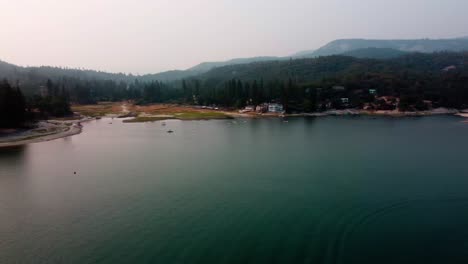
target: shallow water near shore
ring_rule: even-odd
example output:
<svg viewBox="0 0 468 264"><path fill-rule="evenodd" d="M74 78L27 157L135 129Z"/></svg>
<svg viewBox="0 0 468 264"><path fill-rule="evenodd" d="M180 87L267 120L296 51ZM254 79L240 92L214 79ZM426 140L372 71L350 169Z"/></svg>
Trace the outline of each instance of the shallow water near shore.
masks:
<svg viewBox="0 0 468 264"><path fill-rule="evenodd" d="M164 122L125 124L120 120L103 119L85 123L81 134L63 139L0 150L0 263L307 263L468 263L468 125L459 117L435 116L422 118L382 118L358 117L290 118L287 123L280 119L189 121L168 120Z"/></svg>

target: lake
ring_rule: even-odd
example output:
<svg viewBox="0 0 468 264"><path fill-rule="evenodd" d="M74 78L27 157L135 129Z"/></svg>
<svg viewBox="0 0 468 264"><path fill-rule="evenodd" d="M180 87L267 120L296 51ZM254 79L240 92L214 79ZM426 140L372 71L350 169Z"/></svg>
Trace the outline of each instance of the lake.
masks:
<svg viewBox="0 0 468 264"><path fill-rule="evenodd" d="M197 121L166 121L166 126L156 123L123 124L121 120L104 119L85 123L82 135L16 148L0 150L0 263L256 263L468 263L468 124L455 117L397 118L345 117L321 118L294 118L285 122L279 119Z"/></svg>

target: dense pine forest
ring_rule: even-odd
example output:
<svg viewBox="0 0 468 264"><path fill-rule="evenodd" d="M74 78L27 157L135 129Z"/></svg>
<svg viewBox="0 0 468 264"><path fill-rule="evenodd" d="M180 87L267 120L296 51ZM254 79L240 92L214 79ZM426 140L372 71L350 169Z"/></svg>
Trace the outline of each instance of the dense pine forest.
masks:
<svg viewBox="0 0 468 264"><path fill-rule="evenodd" d="M4 128L19 127L24 125L29 122L39 119L45 119L49 117L62 117L72 114L70 106L68 91L63 87L61 88L51 82L53 81L48 80L45 87L42 87L42 95L26 96L25 97L18 84L13 86L5 79L0 84L0 128Z"/></svg>
<svg viewBox="0 0 468 264"><path fill-rule="evenodd" d="M18 87L13 87L5 80L0 83L0 127L17 127L22 125L27 118L26 113L26 105L25 98L21 91Z"/></svg>
<svg viewBox="0 0 468 264"><path fill-rule="evenodd" d="M0 67L0 77L5 79L0 86L1 127L15 126L32 117L64 116L70 114L70 103L83 104L92 104L102 101L134 100L138 104L161 103L176 103L196 105L214 105L227 108L241 108L247 105L256 105L267 102L277 102L283 104L287 112L311 112L347 108L362 108L391 110L396 107L405 111L423 110L437 107L468 108L468 52L442 52L429 54L413 53L390 59L368 59L345 56L330 56L311 59L296 59L258 62L214 68L206 73L170 82L121 74L110 74L97 72L48 68L40 70L29 70L5 64ZM392 104L392 100L398 100L399 104Z"/></svg>

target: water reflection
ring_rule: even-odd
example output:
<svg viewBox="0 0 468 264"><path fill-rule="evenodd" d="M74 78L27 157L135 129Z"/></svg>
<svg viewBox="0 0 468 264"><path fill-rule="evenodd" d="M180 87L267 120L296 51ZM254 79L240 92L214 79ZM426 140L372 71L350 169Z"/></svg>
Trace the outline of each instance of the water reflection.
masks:
<svg viewBox="0 0 468 264"><path fill-rule="evenodd" d="M27 145L21 145L23 146L6 147L0 148L0 162L6 160L6 159L10 159L10 163L12 160L16 160L21 159L24 157L27 147Z"/></svg>
<svg viewBox="0 0 468 264"><path fill-rule="evenodd" d="M12 147L0 148L0 177L12 175L16 175L24 170L24 166L21 164L25 162L28 145L23 146L18 146Z"/></svg>
<svg viewBox="0 0 468 264"><path fill-rule="evenodd" d="M468 149L468 126L448 117L430 117L419 120L363 117L311 117L281 119L246 119L211 121L168 121L164 128L161 123L127 124L105 120L86 123L84 132L73 137L21 147L0 150L0 263L42 263L61 262L65 259L70 263L131 263L146 260L159 263L220 263L219 256L223 257L222 263L270 263L275 261L283 263L452 263L468 263L466 256L468 211L466 196L468 167L460 150Z"/></svg>

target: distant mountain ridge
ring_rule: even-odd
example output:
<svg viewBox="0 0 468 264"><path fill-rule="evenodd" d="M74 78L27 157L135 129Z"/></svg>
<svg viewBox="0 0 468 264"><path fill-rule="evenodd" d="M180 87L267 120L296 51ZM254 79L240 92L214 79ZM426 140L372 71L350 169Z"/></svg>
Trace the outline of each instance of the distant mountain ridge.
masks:
<svg viewBox="0 0 468 264"><path fill-rule="evenodd" d="M192 71L198 74L205 73L214 68L231 65L278 60L286 60L292 58L312 58L322 56L339 55L343 55L361 58L365 58L384 59L397 57L406 53L413 52L430 53L440 51L468 51L468 36L464 37L447 39L426 39L404 40L384 40L350 39L342 39L333 41L318 49L302 51L285 57L268 56L247 58L235 59L226 61L212 62L205 62L188 69L188 71ZM358 52L352 52L356 50L361 50Z"/></svg>
<svg viewBox="0 0 468 264"><path fill-rule="evenodd" d="M323 56L338 55L349 56L359 58L384 59L395 58L411 52L429 53L441 51L468 51L468 36L458 38L446 39L391 40L344 39L336 40L331 42L316 50L303 51L284 57L266 56L247 58L238 58L225 61L211 62L204 62L185 70L175 70L151 74L141 75L137 75L118 73L112 73L90 70L73 69L43 66L41 67L22 67L7 63L0 60L0 78L17 79L22 79L31 74L50 78L69 77L87 80L100 79L118 81L133 81L136 79L146 82L157 81L169 82L197 76L208 72L216 68L234 65L276 61L283 61L291 59L312 58Z"/></svg>
<svg viewBox="0 0 468 264"><path fill-rule="evenodd" d="M354 50L372 48L381 48L392 49L407 52L417 52L428 53L440 51L464 51L468 50L468 40L467 36L462 38L444 39L428 39L406 40L388 40L354 39L342 39L333 41L316 50L308 52L301 52L294 55L296 57L308 58L341 54Z"/></svg>

